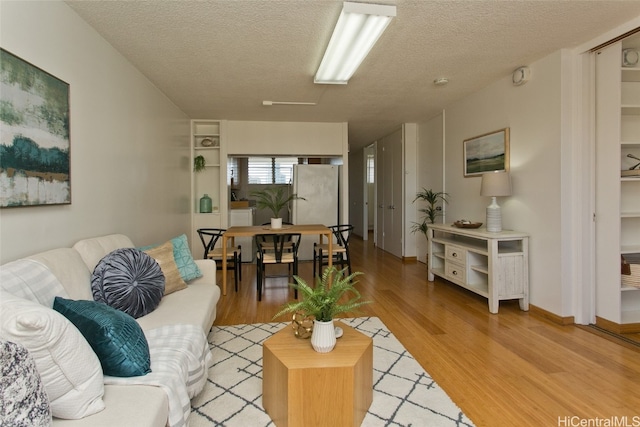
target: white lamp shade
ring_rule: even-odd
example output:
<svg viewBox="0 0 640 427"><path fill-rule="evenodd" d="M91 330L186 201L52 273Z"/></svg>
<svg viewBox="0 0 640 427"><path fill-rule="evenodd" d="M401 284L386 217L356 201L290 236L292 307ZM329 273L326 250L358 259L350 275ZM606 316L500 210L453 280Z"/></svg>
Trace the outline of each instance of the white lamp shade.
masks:
<svg viewBox="0 0 640 427"><path fill-rule="evenodd" d="M482 175L481 192L481 196L488 196L492 197L503 196L511 196L512 192L511 181L509 173L504 171L497 171L495 172L486 173Z"/></svg>

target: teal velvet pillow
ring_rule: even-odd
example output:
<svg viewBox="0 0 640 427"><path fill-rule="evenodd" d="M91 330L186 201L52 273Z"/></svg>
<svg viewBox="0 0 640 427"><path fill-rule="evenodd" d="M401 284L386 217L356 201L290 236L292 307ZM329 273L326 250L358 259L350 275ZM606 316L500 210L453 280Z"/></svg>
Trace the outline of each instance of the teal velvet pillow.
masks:
<svg viewBox="0 0 640 427"><path fill-rule="evenodd" d="M56 297L52 308L60 313L76 326L91 346L101 363L104 375L123 377L141 376L151 372L150 365L150 357L148 344L143 332L138 324L130 315L106 305L95 301L81 300L77 301Z"/></svg>
<svg viewBox="0 0 640 427"><path fill-rule="evenodd" d="M174 258L182 279L186 282L202 276L202 272L197 265L194 260L191 253L186 235L183 234L170 240L172 241ZM138 248L138 249L144 251L151 249L160 245L150 245Z"/></svg>

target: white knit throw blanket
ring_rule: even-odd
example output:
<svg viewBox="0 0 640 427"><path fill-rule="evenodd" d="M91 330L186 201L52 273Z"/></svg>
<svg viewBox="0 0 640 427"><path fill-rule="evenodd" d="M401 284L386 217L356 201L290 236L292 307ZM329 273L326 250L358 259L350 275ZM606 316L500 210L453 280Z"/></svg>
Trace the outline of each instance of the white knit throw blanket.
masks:
<svg viewBox="0 0 640 427"><path fill-rule="evenodd" d="M129 384L159 386L167 393L169 405L169 415L168 426L173 427L180 427L188 425L188 418L191 411L190 399L197 395L203 388L206 382L208 368L211 363L212 357L206 337L201 327L193 325L181 324L161 327L144 332L149 344L152 372L143 376L124 378L120 377L104 376L104 384L113 384L124 385Z"/></svg>

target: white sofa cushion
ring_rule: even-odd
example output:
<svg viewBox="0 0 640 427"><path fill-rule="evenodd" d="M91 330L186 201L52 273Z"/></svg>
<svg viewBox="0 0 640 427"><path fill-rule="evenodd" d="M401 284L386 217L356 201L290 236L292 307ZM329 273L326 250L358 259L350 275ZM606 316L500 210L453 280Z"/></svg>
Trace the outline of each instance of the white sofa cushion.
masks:
<svg viewBox="0 0 640 427"><path fill-rule="evenodd" d="M166 427L169 412L167 395L162 388L153 386L131 385L105 385L104 401L106 406L105 410L79 420L69 420L53 418L53 427L105 427L124 426L147 427Z"/></svg>
<svg viewBox="0 0 640 427"><path fill-rule="evenodd" d="M86 239L78 241L73 247L80 255L88 269L92 272L103 257L116 249L125 248L130 248L134 247L133 243L127 236L120 234L113 234L110 235Z"/></svg>
<svg viewBox="0 0 640 427"><path fill-rule="evenodd" d="M62 284L68 295L56 295L76 300L93 300L90 284L90 279L91 271L88 269L80 255L77 251L71 248L60 248L33 255L27 258L40 262L48 267L49 269Z"/></svg>
<svg viewBox="0 0 640 427"><path fill-rule="evenodd" d="M3 339L21 344L27 349L34 359L48 395L53 416L62 418L75 419L84 417L103 410L104 378L99 360L85 339L75 327L63 316L51 309L0 290L0 335Z"/></svg>
<svg viewBox="0 0 640 427"><path fill-rule="evenodd" d="M142 329L146 331L163 326L179 324L179 323L200 325L205 333L209 331L216 316L216 304L220 297L220 288L215 284L216 270L215 260L195 260L204 276L189 282L187 288L163 297L156 309L147 315L137 318L136 321L141 325Z"/></svg>
<svg viewBox="0 0 640 427"><path fill-rule="evenodd" d="M0 288L13 295L38 303L47 307L52 307L54 298L57 296L67 297L67 293L62 285L46 266L37 261L28 259L21 259L6 264L0 267Z"/></svg>

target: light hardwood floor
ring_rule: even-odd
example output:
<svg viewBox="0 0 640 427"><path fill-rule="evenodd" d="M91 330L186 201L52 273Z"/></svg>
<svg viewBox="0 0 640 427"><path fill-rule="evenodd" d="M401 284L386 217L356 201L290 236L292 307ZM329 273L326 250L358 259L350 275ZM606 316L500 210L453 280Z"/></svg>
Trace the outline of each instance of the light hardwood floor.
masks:
<svg viewBox="0 0 640 427"><path fill-rule="evenodd" d="M477 426L535 426L626 425L622 424L603 424L608 420L626 420L628 426L640 426L640 348L605 338L577 326L560 326L519 309L517 301L501 301L499 315L489 314L487 300L444 281L428 282L425 264L419 263L403 263L397 258L373 246L372 240L365 241L353 236L351 246L354 269L366 273L360 277L358 286L365 298L373 301L356 316L378 316L423 367ZM262 302L257 302L255 286L255 266L244 264L240 291L235 293L232 286L218 304L217 325L269 322L284 302L293 298L293 292L286 287L287 279L268 279ZM311 281L311 263L302 263L299 276Z"/></svg>

